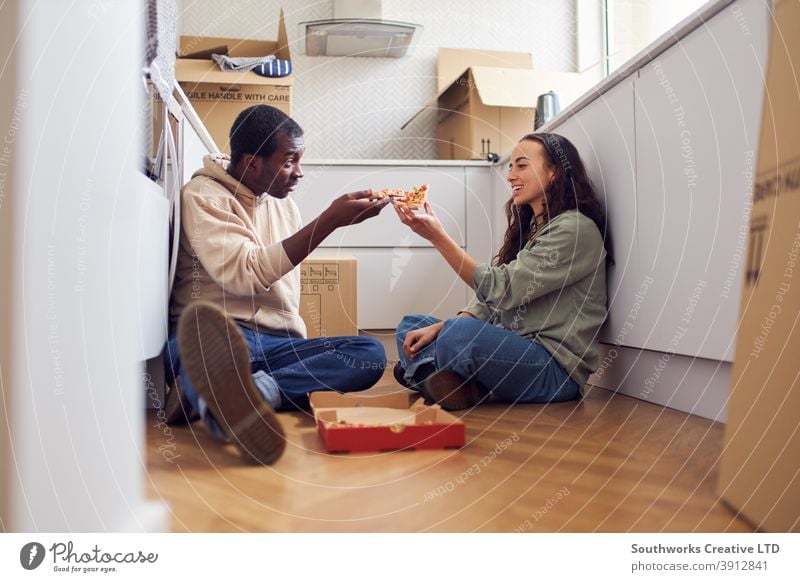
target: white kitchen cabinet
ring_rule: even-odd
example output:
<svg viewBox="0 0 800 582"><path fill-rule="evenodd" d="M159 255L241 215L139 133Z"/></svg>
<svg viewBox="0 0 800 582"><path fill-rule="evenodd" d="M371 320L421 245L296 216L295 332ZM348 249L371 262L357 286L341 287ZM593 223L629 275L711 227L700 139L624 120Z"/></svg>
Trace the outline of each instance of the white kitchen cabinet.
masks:
<svg viewBox="0 0 800 582"><path fill-rule="evenodd" d="M135 291L133 305L128 305L135 313L133 338L137 348L137 361L143 361L160 355L167 338L168 288L169 254L169 202L164 195L164 189L142 174L137 172L133 178L135 189L131 203L135 209L130 218L135 224L133 252L131 262L135 269L136 275L131 282Z"/></svg>
<svg viewBox="0 0 800 582"><path fill-rule="evenodd" d="M394 329L404 315L412 313L426 313L442 319L452 317L467 304L468 288L446 264L437 251L431 248L354 248L344 249L341 254L356 256L358 267L358 329ZM323 256L332 254L330 249L320 249L315 255Z"/></svg>
<svg viewBox="0 0 800 582"><path fill-rule="evenodd" d="M634 346L732 362L739 307L742 265L744 257L755 156L758 143L763 87L761 82L766 59L768 10L761 0L742 0L726 8L641 69L635 84L636 137L639 258L642 272L650 274L654 280L647 293L646 307L640 310L637 324L630 334Z"/></svg>
<svg viewBox="0 0 800 582"><path fill-rule="evenodd" d="M472 292L457 276L429 242L414 234L399 221L392 208L386 208L378 217L338 230L324 241L313 255L324 256L339 254L355 256L358 262L358 328L371 330L394 329L403 316L410 313L425 313L443 319L453 316L467 305ZM313 162L304 164L304 177L294 198L306 223L316 217L340 194L364 189L405 188L426 183L430 186L429 201L448 232L464 248L469 242L483 258L491 253L490 226L485 216L487 211L477 199L491 200L488 165L477 167L438 164L422 165L387 161L380 164L319 163ZM467 219L467 202L469 198L470 220Z"/></svg>
<svg viewBox="0 0 800 582"><path fill-rule="evenodd" d="M608 201L608 213L618 263L609 271L610 312L600 338L605 345L600 368L590 382L634 397L723 421L738 318L742 269L745 258L749 207L758 141L768 34L769 4L759 0L708 3L695 17L675 27L543 129L566 135L575 143L600 194Z"/></svg>
<svg viewBox="0 0 800 582"><path fill-rule="evenodd" d="M358 166L305 164L304 170L305 175L294 198L300 207L304 222L308 222L320 214L334 198L344 193L368 189L397 188L409 189L422 184L429 184L429 201L447 231L461 246L465 245L466 236L464 167L391 166L364 165ZM431 243L413 233L399 221L392 208L386 208L379 216L354 226L339 229L322 243L321 247L432 247Z"/></svg>
<svg viewBox="0 0 800 582"><path fill-rule="evenodd" d="M605 204L609 228L614 246L615 264L608 271L609 316L600 336L602 342L632 345L630 331L636 327L638 299L647 274L642 272L638 255L637 216L638 211L636 187L636 153L634 111L634 79L629 78L586 106L578 115L569 118L552 130L568 138L577 148L600 197Z"/></svg>
<svg viewBox="0 0 800 582"><path fill-rule="evenodd" d="M502 204L496 204L493 190L495 186L490 168L482 167L465 167L466 225L466 250L477 262L490 262L499 247L495 244L495 239L502 236L503 231L496 233L495 216L503 213ZM506 198L510 196L510 192L506 186Z"/></svg>

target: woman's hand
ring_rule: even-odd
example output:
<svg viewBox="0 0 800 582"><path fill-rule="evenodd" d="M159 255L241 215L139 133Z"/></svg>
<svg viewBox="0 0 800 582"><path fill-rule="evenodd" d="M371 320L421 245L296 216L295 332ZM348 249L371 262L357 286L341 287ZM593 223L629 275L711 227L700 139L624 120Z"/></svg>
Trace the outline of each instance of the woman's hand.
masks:
<svg viewBox="0 0 800 582"><path fill-rule="evenodd" d="M403 350L406 356L409 360L413 360L416 353L436 339L445 322L438 322L429 326L408 332L403 343Z"/></svg>
<svg viewBox="0 0 800 582"><path fill-rule="evenodd" d="M404 205L393 201L393 205L402 223L406 225L415 233L429 241L434 242L448 237L448 236L441 223L433 211L430 205L426 200L424 203L425 214L418 214Z"/></svg>
<svg viewBox="0 0 800 582"><path fill-rule="evenodd" d="M394 207L402 223L408 226L414 232L432 243L436 249L458 275L470 288L474 288L474 273L476 262L446 232L427 201L424 202L425 214L417 214L407 207L393 201Z"/></svg>

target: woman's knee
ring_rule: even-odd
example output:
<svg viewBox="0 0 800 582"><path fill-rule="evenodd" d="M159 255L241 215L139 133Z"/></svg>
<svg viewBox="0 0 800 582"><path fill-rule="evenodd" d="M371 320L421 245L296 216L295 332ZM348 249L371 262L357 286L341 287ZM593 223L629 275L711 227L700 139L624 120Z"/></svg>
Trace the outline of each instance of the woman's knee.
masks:
<svg viewBox="0 0 800 582"><path fill-rule="evenodd" d="M436 358L438 367L451 367L452 363L457 360L471 357L471 346L482 326L488 325L484 322L473 318L453 318L446 321L437 338L436 347Z"/></svg>
<svg viewBox="0 0 800 582"><path fill-rule="evenodd" d="M438 339L457 345L460 344L467 344L474 340L482 327L488 325L487 323L477 319L469 317L457 317L446 321L439 335Z"/></svg>

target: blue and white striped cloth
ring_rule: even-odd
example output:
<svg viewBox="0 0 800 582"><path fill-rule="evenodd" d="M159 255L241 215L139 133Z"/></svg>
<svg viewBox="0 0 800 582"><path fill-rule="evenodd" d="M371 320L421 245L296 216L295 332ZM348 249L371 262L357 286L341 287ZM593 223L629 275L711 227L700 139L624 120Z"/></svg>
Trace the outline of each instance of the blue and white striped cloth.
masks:
<svg viewBox="0 0 800 582"><path fill-rule="evenodd" d="M292 72L292 65L290 61L276 58L276 59L261 64L254 68L253 71L258 74L267 77L284 77L290 75Z"/></svg>
<svg viewBox="0 0 800 582"><path fill-rule="evenodd" d="M212 58L219 66L222 71L246 71L250 70L262 76L269 77L284 77L290 75L292 71L291 61L278 59L273 55L259 57L230 57L226 55L212 54Z"/></svg>

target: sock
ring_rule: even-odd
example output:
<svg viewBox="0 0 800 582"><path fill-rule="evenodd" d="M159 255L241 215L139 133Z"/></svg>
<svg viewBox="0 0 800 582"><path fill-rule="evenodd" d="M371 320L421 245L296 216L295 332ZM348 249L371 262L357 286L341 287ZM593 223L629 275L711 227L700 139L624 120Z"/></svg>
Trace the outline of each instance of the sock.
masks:
<svg viewBox="0 0 800 582"><path fill-rule="evenodd" d="M279 387L275 380L263 370L259 370L253 374L254 383L266 400L274 410L278 410L282 406L283 402Z"/></svg>
<svg viewBox="0 0 800 582"><path fill-rule="evenodd" d="M426 362L428 363L421 364L415 371L413 375L413 380L414 384L420 385L431 375L436 371L435 365L431 362Z"/></svg>

